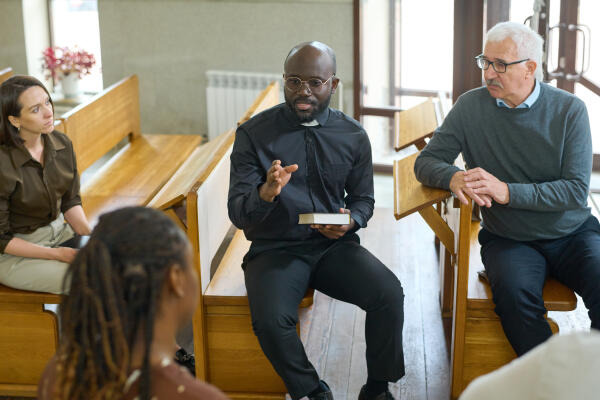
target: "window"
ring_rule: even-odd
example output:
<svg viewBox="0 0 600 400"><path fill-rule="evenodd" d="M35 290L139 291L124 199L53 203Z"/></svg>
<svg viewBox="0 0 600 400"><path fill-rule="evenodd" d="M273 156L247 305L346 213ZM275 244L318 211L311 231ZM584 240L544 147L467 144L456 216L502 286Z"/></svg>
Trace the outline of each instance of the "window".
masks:
<svg viewBox="0 0 600 400"><path fill-rule="evenodd" d="M50 35L51 45L63 47L66 46L71 48L76 46L81 49L85 50L95 56L96 63L92 70L91 74L83 77L80 86L83 92L97 92L102 90L103 86L101 67L101 56L98 11L98 7L97 0L50 0L49 5Z"/></svg>
<svg viewBox="0 0 600 400"><path fill-rule="evenodd" d="M429 97L448 99L452 88L454 6L452 1L420 0L359 0L360 32L360 102L358 115L370 138L373 151L373 163L381 170L389 170L394 159L402 158L405 153L397 153L393 148L393 110L410 108L424 101Z"/></svg>

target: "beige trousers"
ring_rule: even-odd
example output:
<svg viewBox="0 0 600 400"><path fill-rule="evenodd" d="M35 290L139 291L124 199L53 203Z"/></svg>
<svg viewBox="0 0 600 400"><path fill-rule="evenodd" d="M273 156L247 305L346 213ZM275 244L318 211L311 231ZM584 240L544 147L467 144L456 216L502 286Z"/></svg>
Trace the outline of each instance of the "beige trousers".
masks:
<svg viewBox="0 0 600 400"><path fill-rule="evenodd" d="M22 290L48 292L58 294L62 294L69 291L63 291L63 280L68 267L68 263L52 260L20 257L7 254L0 254L0 283L13 288ZM48 247L57 247L61 243L73 237L74 233L70 226L64 221L64 217L61 213L58 218L46 226L40 228L29 234L15 234L14 236L38 245Z"/></svg>

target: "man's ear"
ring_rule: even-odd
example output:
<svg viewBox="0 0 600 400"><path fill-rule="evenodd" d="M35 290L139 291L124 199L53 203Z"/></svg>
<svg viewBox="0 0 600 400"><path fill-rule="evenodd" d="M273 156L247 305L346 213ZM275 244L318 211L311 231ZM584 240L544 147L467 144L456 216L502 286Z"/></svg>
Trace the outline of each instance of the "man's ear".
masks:
<svg viewBox="0 0 600 400"><path fill-rule="evenodd" d="M8 117L8 121L17 129L21 128L20 127L20 123L19 118L15 117L16 116L9 115Z"/></svg>
<svg viewBox="0 0 600 400"><path fill-rule="evenodd" d="M334 94L336 90L339 83L339 78L338 78L334 76L332 79L332 85L331 94Z"/></svg>
<svg viewBox="0 0 600 400"><path fill-rule="evenodd" d="M183 270L179 264L173 264L169 269L167 275L167 283L169 290L173 292L176 296L181 297L185 296L184 284L185 278Z"/></svg>
<svg viewBox="0 0 600 400"><path fill-rule="evenodd" d="M530 75L535 77L535 72L537 67L537 63L536 62L532 60L528 60L525 64L525 65L527 69L527 75L525 76L529 76Z"/></svg>

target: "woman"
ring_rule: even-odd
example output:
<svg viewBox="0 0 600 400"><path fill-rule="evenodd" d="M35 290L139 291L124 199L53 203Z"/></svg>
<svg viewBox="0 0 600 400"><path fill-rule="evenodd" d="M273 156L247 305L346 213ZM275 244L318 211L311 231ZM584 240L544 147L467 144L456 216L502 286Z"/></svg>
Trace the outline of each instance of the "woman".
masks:
<svg viewBox="0 0 600 400"><path fill-rule="evenodd" d="M80 235L89 235L90 227L82 207L79 192L79 178L72 143L65 135L54 130L53 105L49 93L39 80L26 76L15 76L0 84L0 283L17 289L55 293L63 293L63 278L68 266L76 254L76 250L60 245L74 236L74 232Z"/></svg>
<svg viewBox="0 0 600 400"><path fill-rule="evenodd" d="M227 399L224 395L213 387L194 379L186 369L173 363L172 356L178 347L175 340L176 333L189 324L199 300L199 285L197 275L191 265L192 257L191 247L184 234L167 216L156 210L140 207L128 207L103 215L86 245L78 254L68 270L66 280L71 282L70 293L61 306L62 336L57 354L44 371L38 391L38 399L147 399Z"/></svg>

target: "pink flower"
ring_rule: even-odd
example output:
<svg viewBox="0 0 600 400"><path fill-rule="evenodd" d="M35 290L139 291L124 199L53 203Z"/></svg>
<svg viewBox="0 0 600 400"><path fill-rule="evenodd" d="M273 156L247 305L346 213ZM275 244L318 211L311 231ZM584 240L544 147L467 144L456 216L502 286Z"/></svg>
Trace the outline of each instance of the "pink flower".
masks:
<svg viewBox="0 0 600 400"><path fill-rule="evenodd" d="M43 52L43 57L42 68L48 71L47 78L59 79L63 76L76 73L80 79L83 75L90 75L90 70L96 62L93 54L89 53L84 50L80 49L76 46L72 49L65 47L54 46L46 48Z"/></svg>

